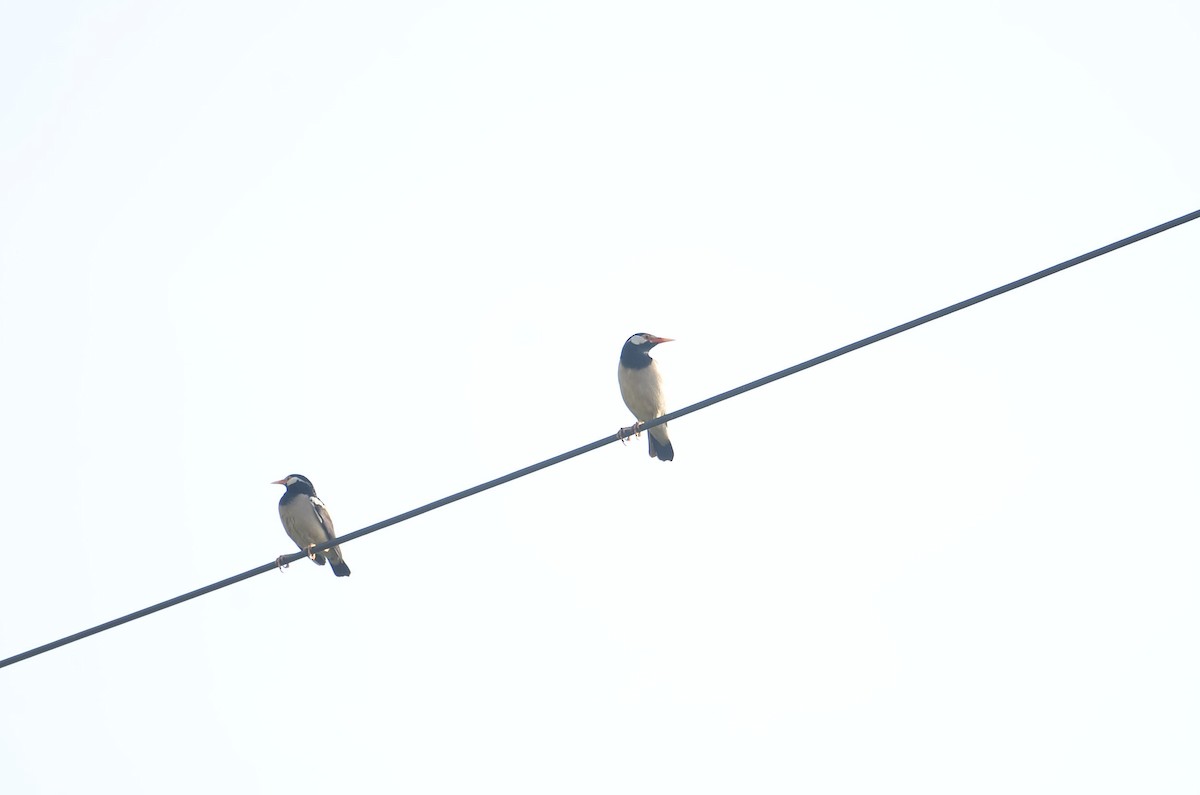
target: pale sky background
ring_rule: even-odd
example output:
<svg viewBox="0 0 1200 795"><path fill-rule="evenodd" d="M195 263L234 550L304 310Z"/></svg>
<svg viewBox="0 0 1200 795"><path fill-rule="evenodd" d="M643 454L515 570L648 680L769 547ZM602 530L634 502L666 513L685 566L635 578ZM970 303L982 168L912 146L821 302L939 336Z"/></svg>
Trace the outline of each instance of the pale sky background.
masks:
<svg viewBox="0 0 1200 795"><path fill-rule="evenodd" d="M616 390L617 352L637 330L678 339L655 350L675 409L1200 208L1200 7L1188 2L525 2L6 2L0 6L0 306L6 571L0 582L2 658L294 552L277 519L278 478L295 471L311 477L342 534L590 441L632 422ZM1149 793L1200 792L1200 523L1196 360L1199 222L673 423L674 463L649 460L644 439L600 451L344 546L350 579L302 562L0 671L0 768L6 793Z"/></svg>

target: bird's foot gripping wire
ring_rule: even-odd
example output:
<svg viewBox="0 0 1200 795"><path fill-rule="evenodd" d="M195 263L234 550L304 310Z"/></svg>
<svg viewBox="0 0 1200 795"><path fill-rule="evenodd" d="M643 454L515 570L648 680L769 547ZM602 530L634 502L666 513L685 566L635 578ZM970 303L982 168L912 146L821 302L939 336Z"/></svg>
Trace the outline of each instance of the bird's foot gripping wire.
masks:
<svg viewBox="0 0 1200 795"><path fill-rule="evenodd" d="M641 423L635 423L633 426L620 428L617 434L617 437L624 445L631 436L640 437Z"/></svg>
<svg viewBox="0 0 1200 795"><path fill-rule="evenodd" d="M281 555L277 558L276 563L278 570L282 573L284 568L288 568L290 564L284 561L285 555Z"/></svg>
<svg viewBox="0 0 1200 795"><path fill-rule="evenodd" d="M316 554L317 544L310 544L305 550L306 553L310 560L315 562L317 559L317 552Z"/></svg>

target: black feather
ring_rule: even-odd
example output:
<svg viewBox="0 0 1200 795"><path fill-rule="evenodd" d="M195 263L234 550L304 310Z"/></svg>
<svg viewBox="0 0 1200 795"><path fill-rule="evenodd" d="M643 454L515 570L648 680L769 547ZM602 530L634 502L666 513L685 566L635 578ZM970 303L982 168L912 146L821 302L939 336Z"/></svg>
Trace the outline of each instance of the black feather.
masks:
<svg viewBox="0 0 1200 795"><path fill-rule="evenodd" d="M673 446L670 441L662 442L655 438L653 434L648 431L649 443L649 453L650 457L657 458L662 461L672 461L674 456Z"/></svg>
<svg viewBox="0 0 1200 795"><path fill-rule="evenodd" d="M620 363L628 368L636 370L648 367L653 361L648 352L658 343L648 342L641 345L633 344L632 339L637 336L648 337L646 333L640 332L631 336L623 346L620 357Z"/></svg>

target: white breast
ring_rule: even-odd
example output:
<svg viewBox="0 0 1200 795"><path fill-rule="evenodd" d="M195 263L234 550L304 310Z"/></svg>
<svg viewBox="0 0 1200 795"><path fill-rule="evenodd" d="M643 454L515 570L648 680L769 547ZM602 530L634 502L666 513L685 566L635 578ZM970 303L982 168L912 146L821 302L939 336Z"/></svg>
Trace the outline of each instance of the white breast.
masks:
<svg viewBox="0 0 1200 795"><path fill-rule="evenodd" d="M666 404L662 386L662 380L656 362L651 362L649 367L634 370L619 363L618 370L618 380L623 400L633 415L641 422L649 421L666 413ZM665 424L652 429L651 433L657 438L665 442L668 438Z"/></svg>

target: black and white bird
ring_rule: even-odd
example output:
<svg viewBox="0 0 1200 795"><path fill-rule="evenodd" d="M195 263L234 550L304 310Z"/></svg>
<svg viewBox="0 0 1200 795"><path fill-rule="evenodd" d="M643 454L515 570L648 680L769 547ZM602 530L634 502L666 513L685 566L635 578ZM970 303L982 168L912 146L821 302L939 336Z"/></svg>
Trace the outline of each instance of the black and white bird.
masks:
<svg viewBox="0 0 1200 795"><path fill-rule="evenodd" d="M327 556L336 577L348 576L352 573L344 560L338 546L333 547L324 554L317 549L336 537L331 517L325 505L316 495L312 482L302 475L291 474L273 483L285 486L286 491L279 503L279 513L287 535L318 565L325 565Z"/></svg>
<svg viewBox="0 0 1200 795"><path fill-rule="evenodd" d="M649 355L649 351L658 344L673 341L669 338L658 337L642 332L630 336L622 348L618 370L618 378L622 399L639 422L646 422L666 414L666 405L662 387L662 380L655 361ZM648 430L650 457L665 461L673 461L674 451L668 435L667 426L663 424Z"/></svg>

